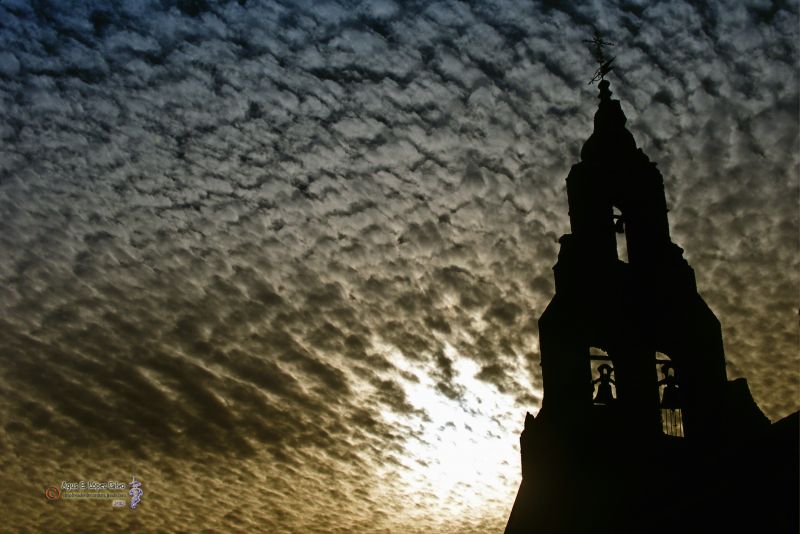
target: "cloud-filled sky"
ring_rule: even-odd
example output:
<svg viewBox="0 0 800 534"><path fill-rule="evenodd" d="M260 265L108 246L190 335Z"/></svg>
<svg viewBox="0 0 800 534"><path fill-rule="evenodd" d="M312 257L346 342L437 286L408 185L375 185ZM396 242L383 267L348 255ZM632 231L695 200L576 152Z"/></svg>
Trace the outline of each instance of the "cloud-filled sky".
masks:
<svg viewBox="0 0 800 534"><path fill-rule="evenodd" d="M632 134L665 176L672 234L696 272L700 292L721 320L730 378L745 376L761 409L774 421L799 408L798 297L800 290L798 103L798 2L599 2L573 9L552 1L308 1L120 0L111 2L2 0L0 9L0 445L3 515L24 532L96 524L111 529L238 532L485 532L502 530L519 482L518 436L526 411L537 411L542 397L536 321L551 297L559 236L569 231L564 180L591 128L597 87L586 85L595 67L583 41L597 28L618 44L611 88L622 103ZM42 489L65 480L129 479L134 472L146 490L140 510L114 510L104 502L46 502Z"/></svg>

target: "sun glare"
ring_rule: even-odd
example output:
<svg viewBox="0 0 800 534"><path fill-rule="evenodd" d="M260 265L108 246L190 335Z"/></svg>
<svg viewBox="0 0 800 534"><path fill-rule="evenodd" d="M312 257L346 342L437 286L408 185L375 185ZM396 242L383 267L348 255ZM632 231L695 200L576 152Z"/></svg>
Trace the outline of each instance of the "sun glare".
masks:
<svg viewBox="0 0 800 534"><path fill-rule="evenodd" d="M396 365L404 370L415 374L420 381L401 380L409 402L428 416L406 417L390 412L383 412L387 421L415 429L405 444L404 467L398 475L416 510L448 510L453 517L486 516L487 510L496 509L499 503L508 507L519 482L519 453L516 444L522 420L522 415L512 396L501 393L493 386L474 378L481 368L475 362L460 355L448 344L444 352L454 363L454 385L460 389L460 398L450 398L439 390L430 370L395 355Z"/></svg>

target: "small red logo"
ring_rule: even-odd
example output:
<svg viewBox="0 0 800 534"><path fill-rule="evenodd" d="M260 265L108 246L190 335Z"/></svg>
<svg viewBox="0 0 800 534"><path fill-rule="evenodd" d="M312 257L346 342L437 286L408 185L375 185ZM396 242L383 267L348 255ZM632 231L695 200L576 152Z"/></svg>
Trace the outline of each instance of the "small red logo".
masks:
<svg viewBox="0 0 800 534"><path fill-rule="evenodd" d="M47 500L55 500L59 499L61 494L60 489L56 486L50 486L45 489L44 494Z"/></svg>

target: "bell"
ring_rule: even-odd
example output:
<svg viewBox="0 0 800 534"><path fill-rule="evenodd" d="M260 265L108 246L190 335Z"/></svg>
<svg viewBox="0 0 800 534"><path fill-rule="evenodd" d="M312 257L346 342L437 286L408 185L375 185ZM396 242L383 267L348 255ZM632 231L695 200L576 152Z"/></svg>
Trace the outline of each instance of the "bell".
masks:
<svg viewBox="0 0 800 534"><path fill-rule="evenodd" d="M659 381L659 386L663 386L663 390L661 400L661 406L663 409L676 410L681 408L681 403L677 377L674 372L673 364L667 362L661 365L661 368L664 378ZM671 374L669 370L673 371Z"/></svg>
<svg viewBox="0 0 800 534"><path fill-rule="evenodd" d="M614 400L614 398L611 386L614 382L611 376L613 369L609 364L602 364L597 368L600 374L599 378L595 379L592 383L598 383L597 392L593 400L595 404L611 404Z"/></svg>

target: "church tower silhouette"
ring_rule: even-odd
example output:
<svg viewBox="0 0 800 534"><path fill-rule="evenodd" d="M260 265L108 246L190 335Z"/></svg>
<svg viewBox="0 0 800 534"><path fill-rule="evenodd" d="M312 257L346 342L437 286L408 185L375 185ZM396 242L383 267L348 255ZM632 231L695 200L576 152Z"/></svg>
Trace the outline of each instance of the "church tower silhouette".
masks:
<svg viewBox="0 0 800 534"><path fill-rule="evenodd" d="M728 382L720 322L697 292L694 272L682 255L684 251L671 241L663 178L657 167L635 143L619 101L611 98L610 83L602 78L593 130L566 179L571 233L561 236L559 257L554 268L556 294L538 321L544 396L538 416L527 414L521 439L522 480L505 533L689 532L701 528L739 532L743 524L764 532L797 532L798 414L772 425L752 399L744 378ZM729 508L740 501L740 510Z"/></svg>

